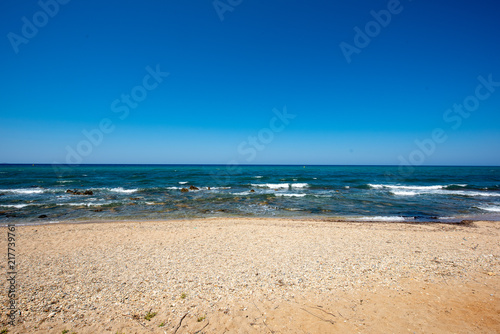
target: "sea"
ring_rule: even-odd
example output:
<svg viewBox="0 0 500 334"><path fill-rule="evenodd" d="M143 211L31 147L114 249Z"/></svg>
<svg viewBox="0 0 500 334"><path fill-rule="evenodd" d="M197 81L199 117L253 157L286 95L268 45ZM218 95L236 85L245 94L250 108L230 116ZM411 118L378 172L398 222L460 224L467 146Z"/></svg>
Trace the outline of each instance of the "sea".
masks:
<svg viewBox="0 0 500 334"><path fill-rule="evenodd" d="M64 222L84 222L95 221L187 219L205 217L254 217L321 218L358 221L431 222L459 222L463 220L500 220L500 167L455 167L361 166L257 165L31 165L0 165L0 224L42 224Z"/></svg>

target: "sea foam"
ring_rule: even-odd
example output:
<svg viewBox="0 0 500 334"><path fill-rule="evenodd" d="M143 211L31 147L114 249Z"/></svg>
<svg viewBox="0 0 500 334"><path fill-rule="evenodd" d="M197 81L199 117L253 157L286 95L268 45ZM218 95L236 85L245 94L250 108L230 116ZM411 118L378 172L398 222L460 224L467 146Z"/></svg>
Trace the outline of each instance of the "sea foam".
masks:
<svg viewBox="0 0 500 334"><path fill-rule="evenodd" d="M116 187L118 188L112 188L108 190L119 193L127 193L127 194L136 192L139 190L137 189L125 189L121 187Z"/></svg>
<svg viewBox="0 0 500 334"><path fill-rule="evenodd" d="M41 189L31 188L26 188L28 189L23 188L21 189L0 189L0 192L5 193L25 194L39 194L44 192L45 191Z"/></svg>
<svg viewBox="0 0 500 334"><path fill-rule="evenodd" d="M484 192L461 190L449 190L445 188L452 186L466 187L467 185L462 184L444 185L420 186L389 185L377 184L369 184L370 187L374 189L388 189L390 193L396 196L402 196L431 195L453 195L473 197L496 197L500 196L500 193L492 192Z"/></svg>
<svg viewBox="0 0 500 334"><path fill-rule="evenodd" d="M489 205L487 206L480 206L476 208L478 208L485 211L494 212L500 212L500 206L497 206Z"/></svg>
<svg viewBox="0 0 500 334"><path fill-rule="evenodd" d="M353 220L360 221L403 221L407 220L403 217L397 216L373 216L371 217L364 217L356 218Z"/></svg>
<svg viewBox="0 0 500 334"><path fill-rule="evenodd" d="M304 188L310 186L306 183L279 183L277 184L267 183L265 184L251 184L252 186L257 187L267 188L274 189L279 189L298 188Z"/></svg>

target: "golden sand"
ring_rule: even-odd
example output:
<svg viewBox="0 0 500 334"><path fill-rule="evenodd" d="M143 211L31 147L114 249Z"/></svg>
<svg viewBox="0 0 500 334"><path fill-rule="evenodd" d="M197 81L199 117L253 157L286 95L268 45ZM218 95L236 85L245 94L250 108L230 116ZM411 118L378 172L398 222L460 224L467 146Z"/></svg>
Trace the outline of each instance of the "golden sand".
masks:
<svg viewBox="0 0 500 334"><path fill-rule="evenodd" d="M1 293L2 325L12 333L73 333L383 333L500 333L500 222L475 222L471 225L331 222L326 220L312 220L228 218L149 222L127 222L18 226L16 246L18 309L15 327L9 326L6 314L9 301L6 293ZM7 228L1 228L0 249L7 249ZM6 255L0 269L7 273Z"/></svg>

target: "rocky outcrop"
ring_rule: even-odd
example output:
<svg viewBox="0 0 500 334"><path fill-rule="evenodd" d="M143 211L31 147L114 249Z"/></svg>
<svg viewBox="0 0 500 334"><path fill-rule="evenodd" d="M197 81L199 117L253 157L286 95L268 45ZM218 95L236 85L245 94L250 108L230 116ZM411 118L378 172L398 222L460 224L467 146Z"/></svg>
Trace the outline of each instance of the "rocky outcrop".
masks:
<svg viewBox="0 0 500 334"><path fill-rule="evenodd" d="M82 191L77 189L73 190L68 189L66 192L67 193L74 195L93 195L93 192L90 190L84 190Z"/></svg>
<svg viewBox="0 0 500 334"><path fill-rule="evenodd" d="M183 188L182 187L181 192L185 193L183 192L187 192L190 191L186 188Z"/></svg>
<svg viewBox="0 0 500 334"><path fill-rule="evenodd" d="M191 190L198 190L200 189L192 185L188 188Z"/></svg>

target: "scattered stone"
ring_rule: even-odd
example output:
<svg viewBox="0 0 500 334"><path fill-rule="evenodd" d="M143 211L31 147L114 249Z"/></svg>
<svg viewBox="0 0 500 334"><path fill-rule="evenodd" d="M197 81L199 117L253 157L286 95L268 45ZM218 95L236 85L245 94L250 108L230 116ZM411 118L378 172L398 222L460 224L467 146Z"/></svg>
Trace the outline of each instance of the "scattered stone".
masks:
<svg viewBox="0 0 500 334"><path fill-rule="evenodd" d="M185 193L183 192L187 192L190 191L186 188L183 188L182 187L181 192Z"/></svg>
<svg viewBox="0 0 500 334"><path fill-rule="evenodd" d="M43 219L49 217L47 215L43 214L39 216L38 217L38 218Z"/></svg>
<svg viewBox="0 0 500 334"><path fill-rule="evenodd" d="M0 196L5 196L5 193L0 193Z"/></svg>
<svg viewBox="0 0 500 334"><path fill-rule="evenodd" d="M191 190L198 190L200 189L192 185L188 188Z"/></svg>
<svg viewBox="0 0 500 334"><path fill-rule="evenodd" d="M250 192L253 193L256 191L253 189L251 189Z"/></svg>
<svg viewBox="0 0 500 334"><path fill-rule="evenodd" d="M66 192L74 195L93 195L93 191L89 190L87 190L81 191L77 189L73 190L68 189Z"/></svg>

